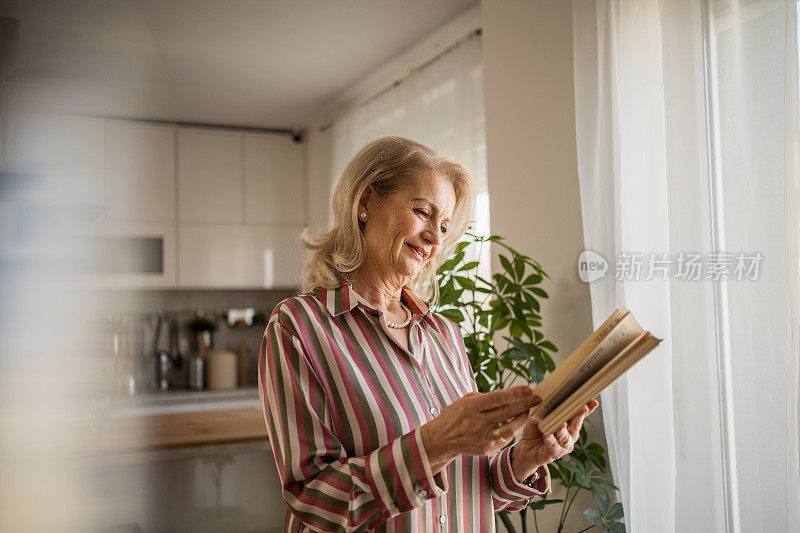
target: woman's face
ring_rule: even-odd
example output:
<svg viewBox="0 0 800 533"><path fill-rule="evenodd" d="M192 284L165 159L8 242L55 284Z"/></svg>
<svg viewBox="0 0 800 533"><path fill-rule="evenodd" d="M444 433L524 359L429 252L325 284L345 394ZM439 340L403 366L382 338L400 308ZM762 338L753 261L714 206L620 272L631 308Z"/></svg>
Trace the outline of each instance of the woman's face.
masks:
<svg viewBox="0 0 800 533"><path fill-rule="evenodd" d="M435 172L430 171L419 175L407 186L388 198L379 199L372 193L367 202L367 221L364 226L367 262L383 279L395 279L404 284L409 282L419 273L423 266L433 259L439 252L445 235L448 231L456 199L454 189L449 179ZM359 212L365 211L362 205Z"/></svg>

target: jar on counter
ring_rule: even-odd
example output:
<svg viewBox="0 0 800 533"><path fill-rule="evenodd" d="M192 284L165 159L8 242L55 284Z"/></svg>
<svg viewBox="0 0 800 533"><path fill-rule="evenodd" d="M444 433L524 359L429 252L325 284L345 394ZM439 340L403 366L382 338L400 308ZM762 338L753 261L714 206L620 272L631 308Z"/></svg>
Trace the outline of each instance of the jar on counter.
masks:
<svg viewBox="0 0 800 533"><path fill-rule="evenodd" d="M219 350L210 354L208 360L208 381L209 389L216 390L234 389L237 387L238 375L238 363L236 354L227 350Z"/></svg>

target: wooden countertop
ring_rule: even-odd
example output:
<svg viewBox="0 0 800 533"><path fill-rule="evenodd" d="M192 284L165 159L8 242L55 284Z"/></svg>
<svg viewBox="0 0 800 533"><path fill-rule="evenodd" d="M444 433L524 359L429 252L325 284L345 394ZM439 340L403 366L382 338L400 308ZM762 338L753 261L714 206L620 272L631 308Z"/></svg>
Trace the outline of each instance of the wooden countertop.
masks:
<svg viewBox="0 0 800 533"><path fill-rule="evenodd" d="M246 408L213 410L144 416L107 418L102 428L91 431L88 440L90 452L127 452L174 449L185 447L267 440L265 422L260 409Z"/></svg>

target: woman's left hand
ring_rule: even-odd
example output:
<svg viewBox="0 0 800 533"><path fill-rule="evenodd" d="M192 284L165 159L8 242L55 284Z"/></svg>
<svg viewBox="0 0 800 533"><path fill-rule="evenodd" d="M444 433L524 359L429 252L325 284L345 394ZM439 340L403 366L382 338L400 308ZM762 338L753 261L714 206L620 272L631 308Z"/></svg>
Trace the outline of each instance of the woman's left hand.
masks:
<svg viewBox="0 0 800 533"><path fill-rule="evenodd" d="M531 417L526 421L520 440L515 444L512 456L512 469L517 480L522 481L530 476L541 466L556 460L572 452L585 418L597 408L599 402L593 399L583 407L581 411L574 416L551 435L544 436L538 427L538 421Z"/></svg>

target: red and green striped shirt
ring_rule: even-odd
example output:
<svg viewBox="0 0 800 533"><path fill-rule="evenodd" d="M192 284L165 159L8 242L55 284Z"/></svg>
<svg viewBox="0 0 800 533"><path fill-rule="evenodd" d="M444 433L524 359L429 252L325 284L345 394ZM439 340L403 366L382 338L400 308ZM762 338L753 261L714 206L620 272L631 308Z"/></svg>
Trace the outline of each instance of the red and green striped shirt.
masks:
<svg viewBox="0 0 800 533"><path fill-rule="evenodd" d="M450 403L477 389L456 323L434 312L406 286L402 297L413 313L408 350L399 345L377 311L346 284L331 289L321 289L284 300L273 311L265 331L259 356L259 395L287 506L286 531L358 531L372 529L380 531L494 531L494 512L524 508L530 498L550 491L550 478L546 466L540 469L541 478L530 486L517 482L510 468L510 446L491 457L461 455L439 474L433 476L418 428L435 417Z"/></svg>

